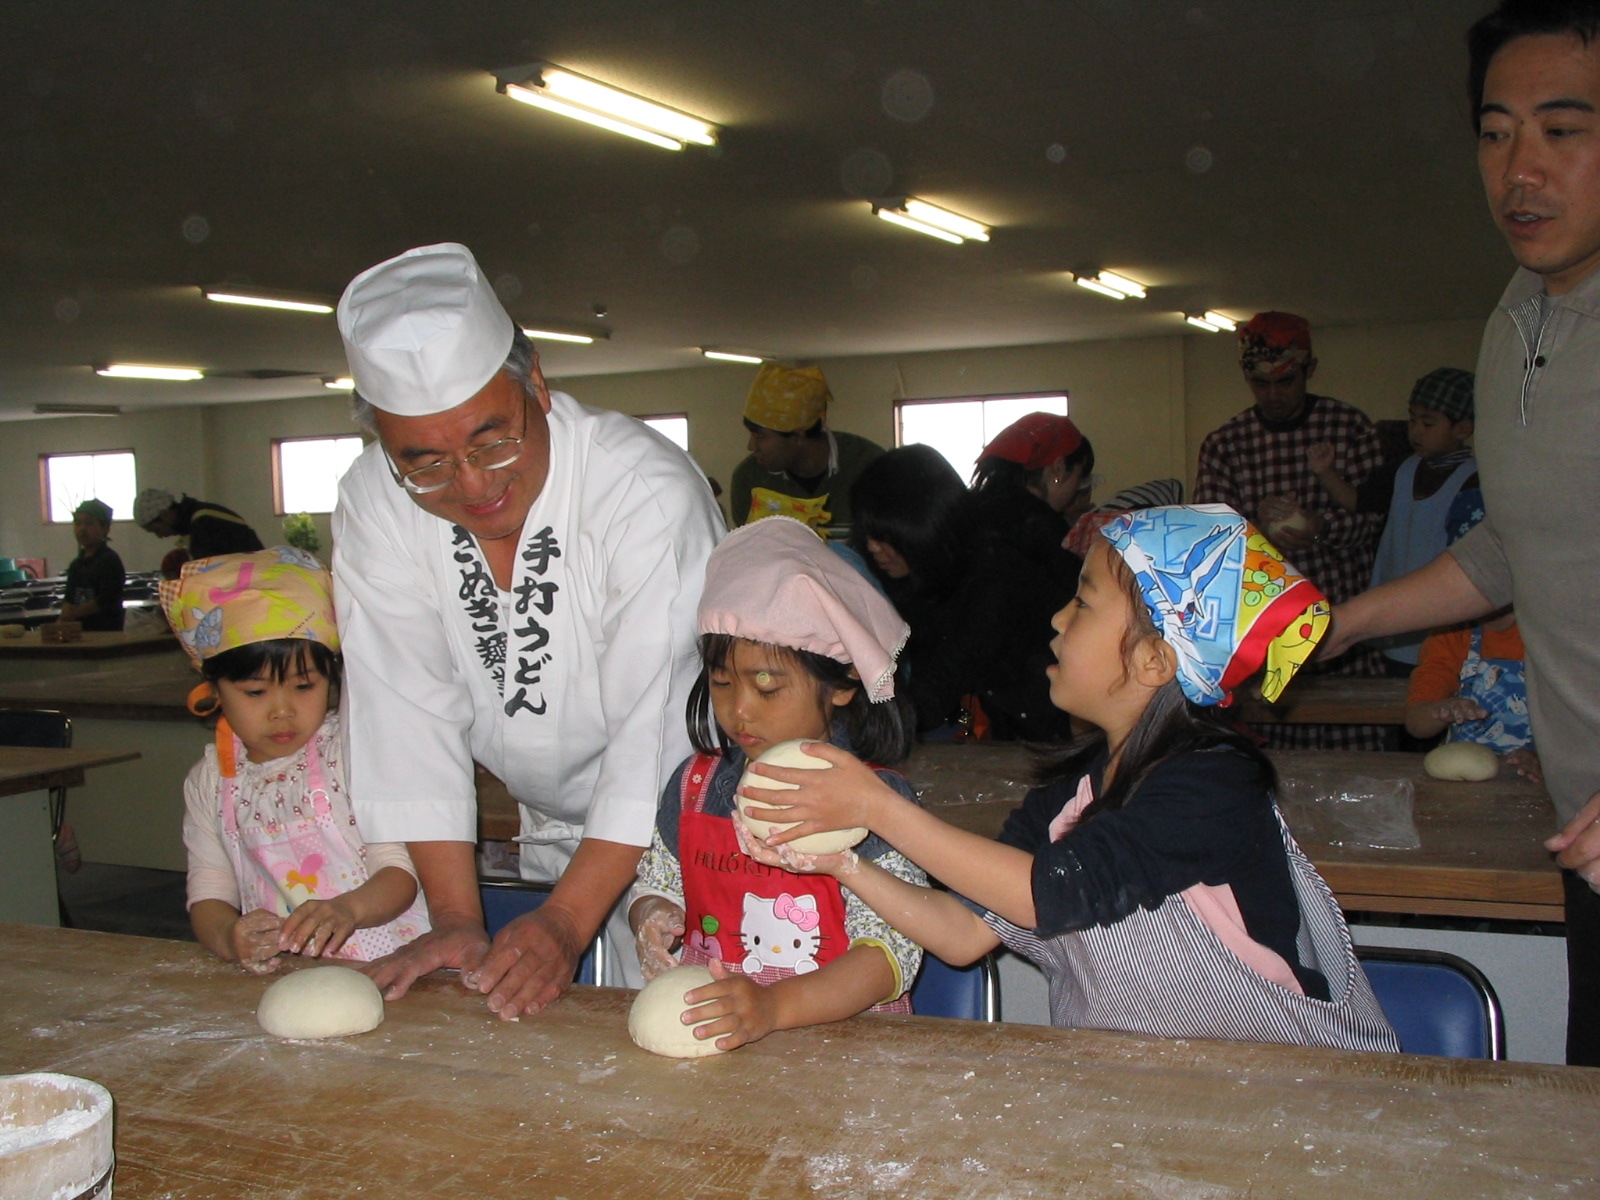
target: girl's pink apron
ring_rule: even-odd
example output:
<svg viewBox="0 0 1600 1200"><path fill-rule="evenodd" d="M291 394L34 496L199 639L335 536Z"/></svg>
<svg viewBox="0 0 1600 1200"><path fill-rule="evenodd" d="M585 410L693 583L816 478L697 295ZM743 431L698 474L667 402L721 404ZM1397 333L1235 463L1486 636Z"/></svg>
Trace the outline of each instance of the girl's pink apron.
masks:
<svg viewBox="0 0 1600 1200"><path fill-rule="evenodd" d="M709 815L703 810L713 776L722 760L714 755L696 754L682 776L678 848L684 888L686 932L681 962L702 965L717 957L731 972L742 973L763 986L820 968L849 950L851 943L845 928L845 902L838 882L827 875L802 875L754 862L739 849L731 818ZM801 969L760 963L760 955L752 954L754 932L744 928L746 911L753 906L746 895L757 898L754 906L806 950L815 943L815 953L808 953ZM895 1000L874 1006L872 1012L911 1013L909 990Z"/></svg>
<svg viewBox="0 0 1600 1200"><path fill-rule="evenodd" d="M315 736L305 746L307 768L306 791L288 824L274 819L251 821L241 827L237 815L237 788L233 766L243 754L243 745L233 736L230 756L218 755L222 773L221 820L225 842L240 889L242 913L260 908L286 916L292 907L306 899L327 900L363 885L368 879L364 850L354 848L336 824ZM369 962L390 954L428 929L425 903L420 892L408 911L384 926L356 930L332 958Z"/></svg>

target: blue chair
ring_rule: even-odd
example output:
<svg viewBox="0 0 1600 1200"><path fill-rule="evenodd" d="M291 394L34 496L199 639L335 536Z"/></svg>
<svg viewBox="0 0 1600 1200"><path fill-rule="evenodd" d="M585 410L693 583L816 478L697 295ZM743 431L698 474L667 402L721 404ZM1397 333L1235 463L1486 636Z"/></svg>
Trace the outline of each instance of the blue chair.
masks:
<svg viewBox="0 0 1600 1200"><path fill-rule="evenodd" d="M1486 977L1471 963L1455 955L1435 951L1358 946L1357 954L1383 1009L1398 1037L1403 1053L1449 1057L1503 1060L1505 1056L1504 1016L1498 997Z"/></svg>
<svg viewBox="0 0 1600 1200"><path fill-rule="evenodd" d="M553 886L523 882L521 880L480 880L480 895L488 934L492 938L510 921L536 909L549 898ZM605 986L606 934L603 925L592 945L580 960L574 982L599 986Z"/></svg>
<svg viewBox="0 0 1600 1200"><path fill-rule="evenodd" d="M912 1011L919 1015L996 1022L1000 1021L999 979L995 955L991 953L969 967L961 968L953 967L930 953L925 953L918 977L911 990Z"/></svg>

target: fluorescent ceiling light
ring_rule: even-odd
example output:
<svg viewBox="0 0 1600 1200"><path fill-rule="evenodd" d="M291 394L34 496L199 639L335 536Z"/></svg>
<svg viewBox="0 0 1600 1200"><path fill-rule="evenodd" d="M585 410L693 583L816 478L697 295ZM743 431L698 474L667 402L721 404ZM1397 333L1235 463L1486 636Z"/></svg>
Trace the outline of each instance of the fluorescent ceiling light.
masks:
<svg viewBox="0 0 1600 1200"><path fill-rule="evenodd" d="M1219 313L1212 311L1208 311L1202 314L1183 314L1187 323L1212 333L1236 331L1237 325L1233 320Z"/></svg>
<svg viewBox="0 0 1600 1200"><path fill-rule="evenodd" d="M698 118L546 63L497 74L497 88L512 99L670 150L682 150L686 143L710 146L717 142L717 127Z"/></svg>
<svg viewBox="0 0 1600 1200"><path fill-rule="evenodd" d="M713 360L758 365L765 361L763 357L705 348L701 348L701 352L704 357Z"/></svg>
<svg viewBox="0 0 1600 1200"><path fill-rule="evenodd" d="M332 314L335 308L330 304L284 299L270 296L216 291L202 288L202 294L208 299L216 302L319 314Z"/></svg>
<svg viewBox="0 0 1600 1200"><path fill-rule="evenodd" d="M190 381L202 379L204 374L195 368L129 364L111 364L95 368L97 374L108 377L169 381Z"/></svg>
<svg viewBox="0 0 1600 1200"><path fill-rule="evenodd" d="M1076 283L1080 286L1113 299L1121 300L1128 298L1128 294L1114 289L1102 283L1096 277L1073 274Z"/></svg>
<svg viewBox="0 0 1600 1200"><path fill-rule="evenodd" d="M1220 331L1233 332L1237 330L1237 322L1216 311L1208 310L1203 314L1203 318L1208 322L1218 327Z"/></svg>
<svg viewBox="0 0 1600 1200"><path fill-rule="evenodd" d="M347 391L354 390L355 382L352 377L324 377L322 381L323 387L333 390L343 390Z"/></svg>
<svg viewBox="0 0 1600 1200"><path fill-rule="evenodd" d="M888 200L872 203L872 212L881 219L952 244L961 244L967 240L988 241L990 227L923 201L908 197L903 200Z"/></svg>
<svg viewBox="0 0 1600 1200"><path fill-rule="evenodd" d="M594 335L561 332L523 327L522 331L525 336L535 340L551 340L581 344L591 344L596 340Z"/></svg>
<svg viewBox="0 0 1600 1200"><path fill-rule="evenodd" d="M1143 299L1147 296L1143 285L1129 278L1107 270L1102 270L1098 274L1097 279L1103 285L1121 293L1127 297Z"/></svg>
<svg viewBox="0 0 1600 1200"><path fill-rule="evenodd" d="M1183 314L1188 324L1212 333L1222 332L1221 327L1211 323L1202 315Z"/></svg>
<svg viewBox="0 0 1600 1200"><path fill-rule="evenodd" d="M119 405L60 403L40 403L33 406L33 412L37 415L68 416L120 416L123 408Z"/></svg>

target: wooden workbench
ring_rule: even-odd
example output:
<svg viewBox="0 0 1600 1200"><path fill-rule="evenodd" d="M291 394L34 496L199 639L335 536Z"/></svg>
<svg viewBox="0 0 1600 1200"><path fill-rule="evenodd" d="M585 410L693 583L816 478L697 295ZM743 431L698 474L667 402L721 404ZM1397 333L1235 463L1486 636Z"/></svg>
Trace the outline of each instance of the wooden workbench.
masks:
<svg viewBox="0 0 1600 1200"><path fill-rule="evenodd" d="M43 642L39 629L33 629L16 638L0 638L0 660L14 659L29 660L39 659L100 660L169 652L179 648L176 639L170 632L150 633L130 633L123 631L85 631L78 641L59 643Z"/></svg>
<svg viewBox="0 0 1600 1200"><path fill-rule="evenodd" d="M1290 806L1290 826L1346 910L1536 921L1563 921L1561 876L1541 844L1558 826L1544 789L1504 771L1502 778L1482 784L1446 783L1428 778L1421 768L1422 755L1342 751L1275 751L1271 755L1285 779L1338 775L1410 779L1415 789L1414 819L1422 845L1416 850L1384 850L1333 844L1318 837ZM1025 749L1017 744L920 744L903 770L928 807L949 823L992 838L1031 785L1033 763ZM481 836L506 840L518 833L516 805L499 779L479 770L478 789Z"/></svg>
<svg viewBox="0 0 1600 1200"><path fill-rule="evenodd" d="M138 754L130 751L108 752L85 749L60 749L0 746L0 797L43 789L78 786L84 782L86 768L130 761L139 758Z"/></svg>
<svg viewBox="0 0 1600 1200"><path fill-rule="evenodd" d="M114 720L195 722L185 707L188 693L200 680L189 658L168 638L163 653L151 653L96 670L43 678L18 680L0 669L0 708L36 707L54 709L70 716Z"/></svg>
<svg viewBox="0 0 1600 1200"><path fill-rule="evenodd" d="M0 925L0 1072L59 1070L102 1082L115 1097L118 1199L395 1196L416 1200L506 1195L665 1198L1191 1196L1576 1197L1600 1190L1600 1072L1198 1041L1165 1041L1050 1028L876 1016L774 1035L730 1055L695 1061L660 1059L635 1048L624 1031L629 992L578 987L546 1012L505 1025L451 980L426 979L370 1034L325 1042L280 1042L261 1033L252 1014L266 984L188 944Z"/></svg>
<svg viewBox="0 0 1600 1200"><path fill-rule="evenodd" d="M1259 698L1240 693L1239 714L1243 720L1254 723L1379 724L1403 725L1408 679L1364 678L1307 675L1296 677L1276 702L1269 704Z"/></svg>

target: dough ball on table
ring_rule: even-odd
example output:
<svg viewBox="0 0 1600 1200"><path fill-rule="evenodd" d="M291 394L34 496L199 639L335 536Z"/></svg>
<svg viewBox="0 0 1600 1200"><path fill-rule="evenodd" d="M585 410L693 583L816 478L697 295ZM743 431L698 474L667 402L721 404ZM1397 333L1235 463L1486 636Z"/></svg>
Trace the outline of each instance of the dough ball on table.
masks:
<svg viewBox="0 0 1600 1200"><path fill-rule="evenodd" d="M788 844L797 852L816 855L839 853L863 841L869 832L864 826L846 830L828 831L807 835ZM804 753L801 747L806 739L796 739L772 745L754 761L772 766L808 769L832 769L826 760ZM776 808L782 805L750 800L741 795L736 797L736 804L748 827L758 838L764 839L774 832L790 828L792 824L775 823L749 818L747 808ZM777 790L794 790L796 785L752 774L748 765L738 785L741 791L747 786Z"/></svg>
<svg viewBox="0 0 1600 1200"><path fill-rule="evenodd" d="M1427 754L1424 760L1424 769L1429 776L1439 780L1480 782L1495 778L1499 769L1499 758L1490 747L1470 742L1450 742L1442 745Z"/></svg>
<svg viewBox="0 0 1600 1200"><path fill-rule="evenodd" d="M688 1008L683 999L686 993L715 981L708 968L698 965L682 965L656 978L640 991L630 1010L628 1024L629 1037L640 1047L655 1054L677 1058L697 1058L723 1053L715 1044L716 1039L701 1040L694 1037L694 1026L682 1024L681 1016Z"/></svg>
<svg viewBox="0 0 1600 1200"><path fill-rule="evenodd" d="M296 971L274 982L264 993L256 1011L259 1025L268 1033L281 1038L318 1039L364 1033L377 1027L385 1019L384 1002L378 986L362 972L343 966L323 966Z"/></svg>

